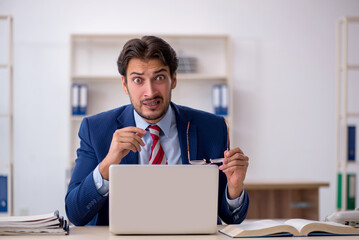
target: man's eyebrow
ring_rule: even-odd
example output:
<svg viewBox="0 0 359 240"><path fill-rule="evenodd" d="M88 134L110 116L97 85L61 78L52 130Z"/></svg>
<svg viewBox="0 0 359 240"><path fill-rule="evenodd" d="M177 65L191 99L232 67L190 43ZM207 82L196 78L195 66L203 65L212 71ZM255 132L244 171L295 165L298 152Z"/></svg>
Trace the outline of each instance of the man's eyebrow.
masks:
<svg viewBox="0 0 359 240"><path fill-rule="evenodd" d="M156 74L162 72L167 72L169 71L165 68L161 68L161 69L155 71L154 74ZM132 72L131 71L130 75L144 75L144 73Z"/></svg>
<svg viewBox="0 0 359 240"><path fill-rule="evenodd" d="M156 74L164 71L167 72L168 72L167 69L163 68L160 69L154 72Z"/></svg>
<svg viewBox="0 0 359 240"><path fill-rule="evenodd" d="M130 75L144 75L144 73L131 72Z"/></svg>

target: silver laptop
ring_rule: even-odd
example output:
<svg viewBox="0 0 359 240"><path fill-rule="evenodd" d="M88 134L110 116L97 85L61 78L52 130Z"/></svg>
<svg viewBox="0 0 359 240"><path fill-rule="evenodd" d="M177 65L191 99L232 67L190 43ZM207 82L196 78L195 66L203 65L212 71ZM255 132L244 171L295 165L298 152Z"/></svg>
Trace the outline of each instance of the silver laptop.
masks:
<svg viewBox="0 0 359 240"><path fill-rule="evenodd" d="M167 166L163 165L113 165L110 167L109 186L109 228L111 233L118 234L212 234L217 232L218 173L218 167L215 165L197 166L189 165L171 165Z"/></svg>

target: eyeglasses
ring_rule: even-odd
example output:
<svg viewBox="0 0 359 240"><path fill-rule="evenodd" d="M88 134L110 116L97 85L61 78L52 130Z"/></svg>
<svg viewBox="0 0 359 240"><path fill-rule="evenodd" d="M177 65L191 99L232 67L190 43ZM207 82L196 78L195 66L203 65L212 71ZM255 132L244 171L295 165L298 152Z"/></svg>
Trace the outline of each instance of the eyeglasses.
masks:
<svg viewBox="0 0 359 240"><path fill-rule="evenodd" d="M189 120L187 127L186 135L187 139L187 148L188 158L189 164L194 165L203 165L218 164L222 163L224 158L210 159L207 161L206 159L200 160L192 160L190 159L189 144L189 132L190 122ZM229 149L229 127L227 122L224 118L225 123L227 127L227 152Z"/></svg>

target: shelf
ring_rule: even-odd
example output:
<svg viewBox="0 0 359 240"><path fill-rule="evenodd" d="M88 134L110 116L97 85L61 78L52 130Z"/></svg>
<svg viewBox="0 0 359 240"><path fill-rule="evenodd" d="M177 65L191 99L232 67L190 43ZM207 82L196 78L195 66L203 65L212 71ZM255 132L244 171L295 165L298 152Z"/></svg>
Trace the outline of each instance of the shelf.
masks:
<svg viewBox="0 0 359 240"><path fill-rule="evenodd" d="M82 121L83 119L84 118L88 116L89 115L80 115L82 116L78 115L80 116L71 115L71 121Z"/></svg>
<svg viewBox="0 0 359 240"><path fill-rule="evenodd" d="M7 108L7 110L0 113L0 117L3 122L4 119L8 123L0 125L0 132L6 133L2 139L6 141L7 146L2 148L2 150L5 150L0 163L0 174L3 174L7 176L7 191L5 198L7 201L6 212L2 212L0 216L11 216L13 213L13 170L14 140L14 131L13 108L13 100L14 96L13 85L14 87L12 70L13 66L13 18L9 15L1 15L0 19L2 23L7 25L1 25L5 28L1 28L1 39L2 50L7 50L2 52L3 60L0 64L0 69L5 73L1 80L6 83L6 87L0 89L0 95L7 96L1 99L4 100L3 106ZM4 194L2 197L4 198Z"/></svg>
<svg viewBox="0 0 359 240"><path fill-rule="evenodd" d="M145 35L152 35L150 34L96 34L91 34L93 33L88 34L84 33L86 34L72 34L72 38L75 40L76 39L93 40L112 39L123 39L140 38ZM228 35L214 34L202 35L204 34L154 34L157 36L168 39L185 39L183 38L192 39L224 39L222 38L228 39Z"/></svg>
<svg viewBox="0 0 359 240"><path fill-rule="evenodd" d="M112 75L114 76L108 75L76 75L71 77L74 82L81 83L95 83L112 82L116 82L121 81L121 76L119 75ZM180 74L177 74L177 79L182 80L196 80L200 81L219 80L224 81L228 78L227 77L223 75L216 75L202 74L190 73L186 74L182 73L178 73Z"/></svg>
<svg viewBox="0 0 359 240"><path fill-rule="evenodd" d="M340 19L339 20L340 23L347 22L359 22L359 17L344 17Z"/></svg>
<svg viewBox="0 0 359 240"><path fill-rule="evenodd" d="M347 166L359 166L359 162L357 161L349 161L347 160L345 164L342 162L340 162L338 163L340 167L344 165Z"/></svg>
<svg viewBox="0 0 359 240"><path fill-rule="evenodd" d="M9 68L10 66L11 65L5 64L0 64L0 68Z"/></svg>
<svg viewBox="0 0 359 240"><path fill-rule="evenodd" d="M359 22L359 17L343 17L337 21L337 63L336 67L337 75L337 114L336 118L337 122L336 145L336 174L342 173L342 179L340 187L338 185L338 197L341 196L340 202L341 202L340 210L348 210L349 188L349 184L347 179L349 167L356 168L353 166L359 166L359 162L352 161L348 161L348 148L349 141L348 130L349 122L354 120L349 118L359 118L359 113L352 110L354 112L348 112L348 107L350 102L353 102L353 99L349 98L349 88L354 86L349 86L349 80L356 81L350 73L350 70L359 70L359 64L348 64L348 55L353 51L349 47L349 37L353 37L354 35L349 34L349 29L351 32L351 28L348 28L349 23ZM338 200L337 204L340 205Z"/></svg>
<svg viewBox="0 0 359 240"><path fill-rule="evenodd" d="M359 113L347 113L346 116L349 117L359 117ZM345 114L340 114L339 117L341 119L345 118L344 117L343 115Z"/></svg>
<svg viewBox="0 0 359 240"><path fill-rule="evenodd" d="M348 65L345 67L346 66L341 66L340 69L340 71L353 70L359 70L359 65Z"/></svg>
<svg viewBox="0 0 359 240"><path fill-rule="evenodd" d="M11 164L7 162L0 162L0 166L3 172L4 168L5 168L9 169L11 166ZM4 173L0 171L0 175Z"/></svg>
<svg viewBox="0 0 359 240"><path fill-rule="evenodd" d="M119 75L115 76L95 75L75 75L77 76L72 76L72 78L73 82L80 83L95 83L112 82L121 82L121 76Z"/></svg>

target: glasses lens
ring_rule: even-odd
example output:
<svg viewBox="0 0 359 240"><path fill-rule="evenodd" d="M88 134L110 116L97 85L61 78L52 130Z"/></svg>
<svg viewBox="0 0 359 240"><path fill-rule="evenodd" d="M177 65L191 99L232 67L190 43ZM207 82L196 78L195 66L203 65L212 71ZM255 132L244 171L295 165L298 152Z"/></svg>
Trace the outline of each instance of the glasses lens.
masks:
<svg viewBox="0 0 359 240"><path fill-rule="evenodd" d="M207 163L203 160L191 160L190 163L192 165L204 165Z"/></svg>
<svg viewBox="0 0 359 240"><path fill-rule="evenodd" d="M210 159L210 162L213 164L219 164L223 162L223 158L218 158L216 159Z"/></svg>

